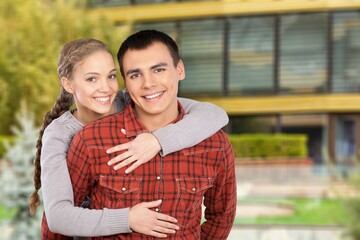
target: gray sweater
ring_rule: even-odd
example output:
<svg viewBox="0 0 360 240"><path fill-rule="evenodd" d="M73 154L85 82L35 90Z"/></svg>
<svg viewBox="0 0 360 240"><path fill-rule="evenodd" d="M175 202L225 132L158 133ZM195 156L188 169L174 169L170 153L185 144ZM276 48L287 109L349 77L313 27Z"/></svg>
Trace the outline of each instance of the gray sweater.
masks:
<svg viewBox="0 0 360 240"><path fill-rule="evenodd" d="M73 195L73 191L66 161L67 154L67 150L75 133L83 126L68 110L61 116L53 121L45 130L42 140L43 145L41 155L41 176L43 201L49 228L53 232L69 236L103 236L131 232L128 221L129 208L119 209L112 209L92 210L74 206ZM159 129L153 133L159 141L162 148L161 154L164 155L192 146L210 136L223 127L228 123L228 117L223 109L209 103L203 103L188 99L178 98L186 113L185 117L180 121L175 124L170 124L163 128ZM122 94L118 94L117 98L114 103L116 111L122 111L127 101L123 99Z"/></svg>

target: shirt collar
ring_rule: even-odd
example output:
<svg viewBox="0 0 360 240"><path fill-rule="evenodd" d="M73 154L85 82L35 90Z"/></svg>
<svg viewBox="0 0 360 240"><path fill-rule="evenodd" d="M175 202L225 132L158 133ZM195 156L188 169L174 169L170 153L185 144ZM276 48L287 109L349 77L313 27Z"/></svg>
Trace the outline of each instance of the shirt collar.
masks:
<svg viewBox="0 0 360 240"><path fill-rule="evenodd" d="M149 132L145 127L141 121L136 117L134 103L130 102L126 107L124 110L124 125L126 132L127 137L133 137L145 132ZM185 113L183 108L179 101L177 101L179 114L178 114L177 118L173 121L170 123L175 123L182 119L184 117Z"/></svg>

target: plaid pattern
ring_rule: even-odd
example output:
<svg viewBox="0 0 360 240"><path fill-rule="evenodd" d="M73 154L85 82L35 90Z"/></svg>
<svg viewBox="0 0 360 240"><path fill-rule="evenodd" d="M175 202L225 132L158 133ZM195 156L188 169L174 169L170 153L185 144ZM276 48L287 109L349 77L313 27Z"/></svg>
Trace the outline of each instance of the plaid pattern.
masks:
<svg viewBox="0 0 360 240"><path fill-rule="evenodd" d="M226 239L231 229L236 211L236 187L233 150L225 133L220 131L194 147L188 148L163 157L158 154L154 159L142 165L130 174L124 174L125 168L116 171L105 163L119 153L109 155L104 152L108 147L127 142L135 138L139 134L148 130L136 119L132 105L128 105L123 112L112 115L85 126L74 138L68 152L68 166L74 190L75 205L79 206L86 196L90 196L91 200L90 208L98 209L107 208L119 208L130 207L142 202L163 199L162 205L154 210L177 218L180 229L175 235L170 235L169 239ZM102 237L91 239L155 239L152 237L134 233ZM201 226L202 202L204 197L205 213L206 220ZM183 117L184 113L179 104L180 113L177 121ZM120 132L121 128L126 128L127 138Z"/></svg>

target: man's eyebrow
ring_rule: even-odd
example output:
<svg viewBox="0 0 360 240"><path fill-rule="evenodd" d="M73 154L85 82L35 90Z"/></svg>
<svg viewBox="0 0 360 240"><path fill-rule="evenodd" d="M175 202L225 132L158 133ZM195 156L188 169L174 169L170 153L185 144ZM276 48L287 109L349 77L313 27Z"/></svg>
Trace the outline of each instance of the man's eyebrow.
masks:
<svg viewBox="0 0 360 240"><path fill-rule="evenodd" d="M150 70L151 69L155 69L161 67L165 67L169 65L166 63L158 63L158 64L151 66Z"/></svg>
<svg viewBox="0 0 360 240"><path fill-rule="evenodd" d="M127 71L125 75L127 76L131 74L138 73L140 72L140 69L129 69L131 70Z"/></svg>

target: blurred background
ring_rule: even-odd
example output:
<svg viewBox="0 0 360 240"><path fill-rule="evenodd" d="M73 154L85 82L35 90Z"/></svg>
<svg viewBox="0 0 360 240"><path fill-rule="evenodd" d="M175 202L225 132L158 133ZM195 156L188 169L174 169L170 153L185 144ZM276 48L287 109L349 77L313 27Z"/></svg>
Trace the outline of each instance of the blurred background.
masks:
<svg viewBox="0 0 360 240"><path fill-rule="evenodd" d="M57 75L57 56L61 47L67 42L80 37L91 37L99 39L107 44L115 55L122 40L135 31L151 28L166 32L177 41L186 69L186 80L180 83L180 96L213 103L223 108L229 114L230 122L224 129L229 135L236 154L236 171L238 183L238 201L237 216L229 239L264 240L305 240L360 239L359 161L360 131L360 0L147 0L1 0L0 5L0 222L1 239L39 239L41 208L37 212L37 216L30 218L27 207L28 197L32 190L33 161L38 130L45 114L53 105L59 90ZM119 79L120 87L124 83Z"/></svg>

